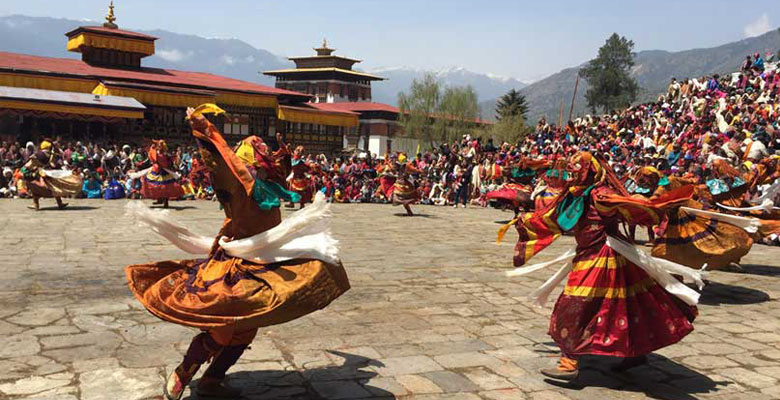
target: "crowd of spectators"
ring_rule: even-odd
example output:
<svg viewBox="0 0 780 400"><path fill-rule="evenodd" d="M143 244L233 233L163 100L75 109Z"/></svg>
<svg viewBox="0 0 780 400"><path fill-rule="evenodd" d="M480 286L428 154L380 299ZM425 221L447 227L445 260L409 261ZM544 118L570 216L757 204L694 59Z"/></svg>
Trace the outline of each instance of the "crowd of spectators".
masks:
<svg viewBox="0 0 780 400"><path fill-rule="evenodd" d="M398 169L387 166L405 164L413 166L405 169L418 189L422 204L487 206L486 193L514 180L523 161L544 159L550 161L584 150L603 154L620 177L628 177L638 168L651 165L668 175L693 177L703 184L707 181L713 160L724 159L737 168L751 168L752 164L774 156L780 149L780 76L773 63L757 54L747 57L740 70L731 74L679 79L672 78L667 91L653 101L635 105L614 114L587 115L557 127L541 118L531 132L516 142L500 142L467 135L418 154L393 153L379 156L365 153L329 158L322 155L306 155L305 160L313 189L322 191L334 202L387 202L378 186L381 175ZM130 177L133 171L143 170L151 165L144 146L112 143L87 143L57 139L53 141L53 167L70 169L84 177L83 197L104 197L107 188L121 186L124 197L139 198L140 182ZM26 197L24 183L19 169L36 150L34 142L25 144L4 142L0 146L0 197ZM171 149L173 164L180 175L187 199L214 199L207 175L198 173L201 162L194 146L176 146Z"/></svg>

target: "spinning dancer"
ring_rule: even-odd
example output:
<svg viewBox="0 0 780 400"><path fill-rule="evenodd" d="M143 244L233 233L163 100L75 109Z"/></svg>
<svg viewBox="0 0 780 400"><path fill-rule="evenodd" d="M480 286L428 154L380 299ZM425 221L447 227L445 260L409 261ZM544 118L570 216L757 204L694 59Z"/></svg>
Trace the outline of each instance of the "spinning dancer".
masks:
<svg viewBox="0 0 780 400"><path fill-rule="evenodd" d="M573 230L577 246L553 261L512 271L507 275L522 275L564 260L571 260L538 290L533 295L541 306L556 285L568 277L568 281L552 312L549 333L561 349L561 359L556 368L542 370L541 374L555 379L572 380L577 378L579 369L578 360L582 355L603 355L625 358L617 368L623 370L641 364L646 354L679 341L693 330L692 322L697 314L698 293L675 279L669 272L684 276L703 286L700 274L695 270L664 260L652 258L631 245L618 229L619 223L632 223L647 226L658 224L664 209L688 200L692 191L690 187L678 189L653 200L632 198L605 162L581 151L572 158L567 167L571 180L564 191L548 206L524 217L516 225L520 238L515 248L514 263L518 268L549 245L565 231Z"/></svg>
<svg viewBox="0 0 780 400"><path fill-rule="evenodd" d="M198 236L172 221L164 212L150 210L140 202L128 202L128 211L181 249L206 257L127 266L126 272L130 287L137 298L151 313L164 320L202 330L192 341L181 363L170 374L163 388L167 399L179 399L201 365L212 360L195 389L200 396L229 398L240 397L240 391L224 383L226 371L235 364L261 327L283 323L323 308L349 289L349 281L338 256L337 241L331 237L328 226L329 214L327 201L319 194L312 205L282 221L279 209L279 196L295 197L284 189L282 174L274 168L266 147L259 138L248 138L243 142L238 155L233 153L218 130L202 116L203 112L224 113L216 105L202 105L195 110L187 109L187 116L199 145L199 150L226 218L216 238Z"/></svg>
<svg viewBox="0 0 780 400"><path fill-rule="evenodd" d="M304 146L297 146L294 151L291 162L291 176L288 178L289 182L290 190L298 194L300 198L300 208L304 207L306 203L311 202L313 194L312 178L310 175L311 168L303 156L304 152ZM294 208L294 203L292 202L287 205L287 207Z"/></svg>
<svg viewBox="0 0 780 400"><path fill-rule="evenodd" d="M40 145L40 150L32 156L26 164L22 167L21 171L28 189L33 199L33 204L27 207L36 210L40 210L40 198L54 198L59 209L65 208L69 204L62 202L62 197L67 196L74 196L80 193L82 188L82 182L81 178L70 171L53 169L56 167L51 141L45 140Z"/></svg>
<svg viewBox="0 0 780 400"><path fill-rule="evenodd" d="M155 204L162 204L164 208L168 208L170 198L176 199L183 196L184 192L178 181L178 175L170 169L172 166L172 162L168 153L168 148L165 140L153 140L148 153L149 159L152 163L152 167L144 170L141 176L142 180L141 194L144 198L151 199L156 199Z"/></svg>
<svg viewBox="0 0 780 400"><path fill-rule="evenodd" d="M408 216L414 215L409 205L416 203L420 198L419 194L410 176L411 173L420 173L420 171L413 166L412 163L408 162L405 155L402 153L398 160L397 166L395 169L397 173L397 178L393 184L392 197L393 205L403 205Z"/></svg>

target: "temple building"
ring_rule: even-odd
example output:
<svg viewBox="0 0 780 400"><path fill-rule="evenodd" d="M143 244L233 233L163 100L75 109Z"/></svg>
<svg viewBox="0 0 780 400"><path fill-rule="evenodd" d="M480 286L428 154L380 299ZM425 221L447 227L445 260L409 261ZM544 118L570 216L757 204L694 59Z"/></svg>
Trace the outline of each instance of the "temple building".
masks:
<svg viewBox="0 0 780 400"><path fill-rule="evenodd" d="M381 77L353 70L353 66L361 60L334 55L335 49L328 47L327 41L323 40L322 46L314 48L315 55L288 58L295 63L296 68L266 71L263 74L276 77L276 89L292 90L314 96L312 107L322 111L335 112L349 112L359 115L359 126L357 130L345 135L344 146L346 150L361 149L380 155L402 148L393 147L393 140L404 140L396 137L402 130L398 121L399 109L391 105L372 102L371 82L385 80Z"/></svg>
<svg viewBox="0 0 780 400"><path fill-rule="evenodd" d="M156 37L119 29L112 4L103 26L81 26L67 33L67 50L81 54L81 60L45 57L13 53L0 53L0 139L25 141L58 136L80 140L94 140L143 144L154 138L163 138L173 142L187 143L192 140L189 128L184 119L185 109L204 103L215 103L227 111L227 116L215 117L214 122L221 128L230 143L249 135L258 135L275 145L275 133L280 131L289 143L305 145L310 151L336 154L342 150L345 136L354 134L358 125L358 113L347 110L324 110L311 106L316 97L306 93L267 86L207 73L144 67L143 59L154 54Z"/></svg>
<svg viewBox="0 0 780 400"><path fill-rule="evenodd" d="M394 151L414 152L417 148L417 140L404 133L399 121L400 109L394 106L382 103L372 102L371 91L371 83L385 78L353 70L353 66L361 60L334 55L335 49L328 47L327 41L323 40L322 46L314 48L315 55L288 58L295 63L296 68L266 71L262 73L276 78L275 87L281 90L292 90L313 96L311 107L326 112L353 113L359 117L359 125L356 130L348 131L344 137L344 147L347 152L362 150L381 156ZM478 119L472 122L478 125L489 123Z"/></svg>

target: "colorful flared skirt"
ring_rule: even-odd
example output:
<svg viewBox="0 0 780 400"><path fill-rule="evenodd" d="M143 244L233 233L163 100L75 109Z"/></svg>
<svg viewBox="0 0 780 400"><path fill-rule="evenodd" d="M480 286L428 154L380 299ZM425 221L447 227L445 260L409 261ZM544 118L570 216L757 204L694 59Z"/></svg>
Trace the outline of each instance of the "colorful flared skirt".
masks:
<svg viewBox="0 0 780 400"><path fill-rule="evenodd" d="M82 186L82 181L79 176L75 175L64 178L57 178L46 176L31 180L26 181L28 189L33 196L48 198L55 197L63 197L76 196L81 192Z"/></svg>
<svg viewBox="0 0 780 400"><path fill-rule="evenodd" d="M413 184L407 180L397 180L393 186L392 195L392 201L394 205L406 205L416 203L420 198L419 194Z"/></svg>
<svg viewBox="0 0 780 400"><path fill-rule="evenodd" d="M731 262L737 262L750 251L754 240L744 229L719 221L701 216L696 216L679 209L668 214L668 220L656 240L652 252L653 256L669 260L693 268L700 269L706 262L708 271L727 267Z"/></svg>
<svg viewBox="0 0 780 400"><path fill-rule="evenodd" d="M394 187L397 178L394 176L384 175L379 178L379 190L384 198L389 201L393 199Z"/></svg>
<svg viewBox="0 0 780 400"><path fill-rule="evenodd" d="M290 191L298 194L301 197L300 202L304 203L308 203L312 201L313 196L313 192L312 183L311 179L304 177L298 178L294 177L289 181Z"/></svg>
<svg viewBox="0 0 780 400"><path fill-rule="evenodd" d="M506 184L496 190L487 192L485 197L489 200L495 200L500 203L509 204L515 208L519 208L524 203L530 200L531 188L527 186L512 184Z"/></svg>
<svg viewBox="0 0 780 400"><path fill-rule="evenodd" d="M162 168L157 173L153 169L149 170L142 178L142 182L141 193L144 198L151 199L176 199L184 196L184 191L173 174Z"/></svg>
<svg viewBox="0 0 780 400"><path fill-rule="evenodd" d="M589 354L622 357L634 357L644 355L679 341L693 330L692 322L697 314L696 307L689 306L665 290L644 271L605 244L597 251L576 256L564 290L556 303L550 322L549 333L565 354L572 356Z"/></svg>
<svg viewBox="0 0 780 400"><path fill-rule="evenodd" d="M317 260L292 260L288 262L266 265L253 263L239 258L226 258L217 257L210 259L169 261L147 264L126 266L126 274L131 290L138 299L151 313L164 320L182 325L205 329L231 325L238 330L242 330L284 323L323 308L350 288L349 282L343 266L330 264Z"/></svg>

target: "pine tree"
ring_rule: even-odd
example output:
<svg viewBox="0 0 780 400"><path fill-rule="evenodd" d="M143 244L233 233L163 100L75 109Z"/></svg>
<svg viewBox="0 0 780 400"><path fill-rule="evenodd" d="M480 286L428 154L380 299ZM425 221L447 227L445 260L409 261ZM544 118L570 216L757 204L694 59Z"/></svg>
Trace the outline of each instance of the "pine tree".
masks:
<svg viewBox="0 0 780 400"><path fill-rule="evenodd" d="M636 99L639 87L636 81L631 75L631 68L634 64L633 41L613 33L599 50L597 57L591 60L580 72L580 76L587 80L589 87L585 94L588 105L593 113L600 109L607 113L626 107Z"/></svg>
<svg viewBox="0 0 780 400"><path fill-rule="evenodd" d="M526 120L526 116L528 109L528 105L524 96L518 90L512 89L504 95L500 97L496 104L496 117L499 122L505 117L510 116L520 116L522 120Z"/></svg>

